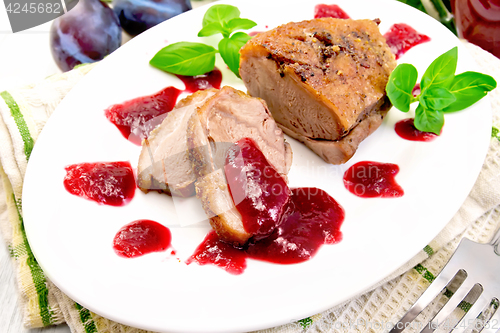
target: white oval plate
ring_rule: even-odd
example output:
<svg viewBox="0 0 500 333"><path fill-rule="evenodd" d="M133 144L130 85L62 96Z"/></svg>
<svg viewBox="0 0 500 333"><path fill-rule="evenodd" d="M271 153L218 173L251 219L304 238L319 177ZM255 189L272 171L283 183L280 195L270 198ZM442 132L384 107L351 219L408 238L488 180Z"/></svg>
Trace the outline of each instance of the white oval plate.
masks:
<svg viewBox="0 0 500 333"><path fill-rule="evenodd" d="M43 130L30 158L23 195L24 219L27 234L35 256L50 279L68 296L97 314L128 325L155 331L182 332L231 332L255 330L292 322L325 310L366 290L405 263L427 244L450 220L466 198L481 168L488 145L491 126L491 110L487 98L464 111L446 115L446 122L442 135L431 143L405 141L395 134L394 123L411 115L393 109L379 129L362 143L352 160L342 166L328 165L299 143L290 140L294 153L294 160L289 177L291 186L314 186L324 189L345 208L346 216L342 229L344 239L339 244L322 247L313 260L297 265L278 265L250 260L244 274L234 276L215 266L186 265L185 261L210 229L207 221L193 223L188 215L192 202L174 201L168 196L138 191L131 203L123 207L103 206L69 194L63 187L64 167L70 163L129 160L135 167L140 148L127 141L105 117L103 110L113 104L156 92L169 85L185 88L177 78L151 67L148 62L160 48L172 42L197 40L217 45L216 37L202 39L196 38L206 7L178 16L133 39L99 64L64 99ZM472 59L455 36L432 18L396 1L388 0L336 0L337 4L355 19L381 19L380 30L384 34L393 23L407 23L418 31L431 37L431 41L414 47L398 61L415 64L421 75L434 58L455 46L459 47L458 71L475 70ZM363 199L350 194L342 184L342 173L354 163L363 160L397 163L401 170L396 179L406 192L399 199ZM122 226L136 219L152 219L170 228L176 256L167 251L132 259L119 258L112 249L113 236ZM288 22L313 18L316 1L287 0L227 1L241 9L241 17L255 20L259 24L251 31L261 31ZM225 84L244 90L243 84L219 61Z"/></svg>

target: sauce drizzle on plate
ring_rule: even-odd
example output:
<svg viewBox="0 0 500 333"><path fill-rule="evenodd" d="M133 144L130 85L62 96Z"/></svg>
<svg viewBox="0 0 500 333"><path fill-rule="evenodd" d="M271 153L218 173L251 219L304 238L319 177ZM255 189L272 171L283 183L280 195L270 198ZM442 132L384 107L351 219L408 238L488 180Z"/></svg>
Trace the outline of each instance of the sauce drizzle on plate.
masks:
<svg viewBox="0 0 500 333"><path fill-rule="evenodd" d="M246 267L246 259L254 259L277 264L293 264L303 262L312 258L323 244L334 244L342 241L342 234L340 228L344 220L345 214L344 209L329 195L323 190L316 188L293 188L285 212L282 216L282 221L270 236L250 243L242 248L235 247L220 240L215 232L211 231L197 248L191 257L185 262L189 264L195 262L201 265L212 264L224 269L231 274L242 274Z"/></svg>
<svg viewBox="0 0 500 333"><path fill-rule="evenodd" d="M376 197L387 198L396 198L404 195L404 191L400 185L395 181L395 177L399 171L399 166L391 163L384 163L369 161L362 161L351 166L344 174L343 179L345 187L353 194L359 197L366 198L372 198Z"/></svg>
<svg viewBox="0 0 500 333"><path fill-rule="evenodd" d="M430 41L430 37L427 36L418 32L413 28L407 24L402 23L392 25L388 32L384 34L387 43L391 49L392 53L396 56L396 59L398 59L409 50L413 47L422 43Z"/></svg>
<svg viewBox="0 0 500 333"><path fill-rule="evenodd" d="M140 97L129 100L122 103L113 105L105 110L105 117L115 125L126 139L137 145L141 145L142 140L148 137L149 133L163 121L176 104L179 96L183 92L193 93L197 91L211 88L215 88L219 89L222 81L222 73L216 67L213 71L197 76L177 76L185 85L185 90L181 90L171 86L169 86L154 94Z"/></svg>
<svg viewBox="0 0 500 333"><path fill-rule="evenodd" d="M134 221L124 226L118 231L113 240L113 250L120 256L128 258L133 258L141 256L148 253L164 251L171 246L171 233L168 228L157 222L150 220L143 219ZM175 251L172 251L171 255L175 255Z"/></svg>
<svg viewBox="0 0 500 333"><path fill-rule="evenodd" d="M395 130L398 135L402 138L411 141L416 141L427 142L432 141L438 137L435 133L428 132L424 132L417 129L414 124L414 118L407 118L400 121L395 124Z"/></svg>
<svg viewBox="0 0 500 333"><path fill-rule="evenodd" d="M133 170L129 162L120 161L118 162L107 162L83 163L70 165L65 168L66 172L63 182L66 189L69 193L103 204L114 206L122 206L131 201L134 196L136 185Z"/></svg>
<svg viewBox="0 0 500 333"><path fill-rule="evenodd" d="M311 259L323 244L333 244L338 242L343 238L340 229L345 216L344 209L326 192L317 188L297 188L289 189L283 179L268 162L253 141L243 139L238 142L235 149L230 149L227 158L229 165L224 167L234 202L239 202L235 197L235 188L240 192L242 184L249 186L247 193L243 196L238 191L236 194L242 197L241 203L235 206L242 216L244 228L255 236L243 248L235 247L220 240L214 230L208 234L186 263L196 262L201 265L212 264L222 268L233 274L241 274L246 268L246 258L250 258L278 264L292 264L301 262ZM267 235L263 236L261 232L256 232L256 218L261 216L259 209L266 211L270 211L276 215L275 219L266 218L263 224ZM273 195L273 190L279 191L281 195ZM260 193L257 199L252 193ZM244 221L254 221L249 225Z"/></svg>

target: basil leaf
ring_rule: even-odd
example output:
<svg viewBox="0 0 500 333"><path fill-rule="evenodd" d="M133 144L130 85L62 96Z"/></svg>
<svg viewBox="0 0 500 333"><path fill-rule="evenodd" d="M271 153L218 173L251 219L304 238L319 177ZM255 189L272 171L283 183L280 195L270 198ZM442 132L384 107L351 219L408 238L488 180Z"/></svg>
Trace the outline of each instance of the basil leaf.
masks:
<svg viewBox="0 0 500 333"><path fill-rule="evenodd" d="M173 74L192 76L204 74L214 69L217 50L211 46L200 43L184 42L171 44L158 51L150 61L151 65L157 68Z"/></svg>
<svg viewBox="0 0 500 333"><path fill-rule="evenodd" d="M258 24L253 21L248 19L240 18L233 18L226 23L225 26L229 32L230 33L231 33L236 30L246 30L252 28Z"/></svg>
<svg viewBox="0 0 500 333"><path fill-rule="evenodd" d="M211 23L217 22L221 24L221 25L225 22L227 22L232 19L240 17L240 12L238 8L234 6L229 5L225 5L219 4L221 5L213 5L207 10L205 14L202 22L202 26L204 27Z"/></svg>
<svg viewBox="0 0 500 333"><path fill-rule="evenodd" d="M392 104L398 109L404 112L408 112L410 108L410 104L415 100L412 93L414 87L417 81L418 75L417 69L412 64L399 64L392 72L389 78L386 90L388 96Z"/></svg>
<svg viewBox="0 0 500 333"><path fill-rule="evenodd" d="M219 33L225 34L227 31L221 24L220 22L212 22L212 23L205 25L198 33L198 37L205 37L213 35Z"/></svg>
<svg viewBox="0 0 500 333"><path fill-rule="evenodd" d="M232 40L241 44L240 48L250 40L253 37L244 32L236 32L231 36L231 40Z"/></svg>
<svg viewBox="0 0 500 333"><path fill-rule="evenodd" d="M451 83L449 90L456 97L456 101L445 108L442 112L453 112L462 110L472 105L484 97L490 91L496 88L497 84L493 77L480 73L469 71L456 75Z"/></svg>
<svg viewBox="0 0 500 333"><path fill-rule="evenodd" d="M458 57L458 50L456 46L450 50L444 53L434 60L427 69L422 77L421 82L421 86L422 90L423 90L433 85L438 85L448 87L454 76L456 70Z"/></svg>
<svg viewBox="0 0 500 333"><path fill-rule="evenodd" d="M432 110L442 110L451 104L456 101L456 97L447 89L442 87L432 86L423 91L421 95L419 100L422 105L425 109Z"/></svg>
<svg viewBox="0 0 500 333"><path fill-rule="evenodd" d="M225 38L220 41L218 45L219 51L221 56L232 72L240 79L239 71L240 57L239 51L241 48L252 37L247 34L243 32L237 32L229 38Z"/></svg>
<svg viewBox="0 0 500 333"><path fill-rule="evenodd" d="M444 124L444 116L442 112L437 110L428 110L424 108L422 104L419 104L415 111L415 119L414 124L417 129L424 132L431 132L439 135Z"/></svg>

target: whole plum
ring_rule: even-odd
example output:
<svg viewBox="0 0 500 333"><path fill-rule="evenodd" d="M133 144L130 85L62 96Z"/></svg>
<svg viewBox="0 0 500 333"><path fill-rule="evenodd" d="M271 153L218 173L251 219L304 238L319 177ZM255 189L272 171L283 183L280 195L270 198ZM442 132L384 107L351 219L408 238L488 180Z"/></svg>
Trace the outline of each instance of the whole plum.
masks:
<svg viewBox="0 0 500 333"><path fill-rule="evenodd" d="M112 9L106 4L98 0L80 0L73 9L53 21L50 31L50 42L51 50L54 60L62 71L67 71L80 64L94 62L102 59L120 47L122 39L122 33L119 21Z"/></svg>
<svg viewBox="0 0 500 333"><path fill-rule="evenodd" d="M113 9L117 16L124 31L133 36L137 35L154 26L170 18L192 9L191 0L113 0Z"/></svg>

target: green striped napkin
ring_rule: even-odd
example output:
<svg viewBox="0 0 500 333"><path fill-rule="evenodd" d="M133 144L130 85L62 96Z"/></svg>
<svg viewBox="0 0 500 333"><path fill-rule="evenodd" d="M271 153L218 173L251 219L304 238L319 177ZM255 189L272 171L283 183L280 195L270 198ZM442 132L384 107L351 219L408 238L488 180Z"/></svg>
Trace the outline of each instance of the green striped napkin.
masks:
<svg viewBox="0 0 500 333"><path fill-rule="evenodd" d="M145 332L134 328L125 326L102 317L81 306L70 299L48 280L31 251L24 231L21 196L24 176L29 158L38 136L53 111L68 92L95 65L86 65L64 74L56 75L33 85L0 93L0 202L0 229L12 258L12 266L17 274L19 295L22 302L25 326L31 328L67 323L73 333L104 333ZM416 256L405 265L367 292L327 311L289 324L262 331L271 333L284 332L353 332L387 332L416 300L437 275L453 252L462 237L466 236L476 241L487 242L500 224L500 95L498 88L490 93L494 114L491 144L484 166L474 187L461 209L440 234ZM481 71L492 75L500 83L500 60L470 43L465 44L481 67ZM423 314L421 321L429 319L454 291L449 289L442 297L434 302L432 307ZM465 312L468 308L467 298L460 308Z"/></svg>

